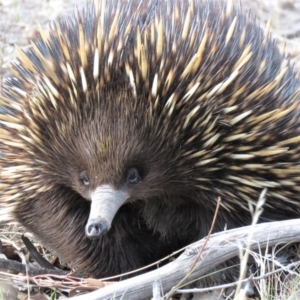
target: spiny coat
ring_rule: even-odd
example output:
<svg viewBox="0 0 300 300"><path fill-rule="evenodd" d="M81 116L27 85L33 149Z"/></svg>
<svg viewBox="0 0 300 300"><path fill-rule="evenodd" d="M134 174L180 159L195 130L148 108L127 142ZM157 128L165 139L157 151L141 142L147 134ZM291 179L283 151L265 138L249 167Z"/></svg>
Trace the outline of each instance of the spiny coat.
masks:
<svg viewBox="0 0 300 300"><path fill-rule="evenodd" d="M154 261L206 235L211 224L218 197L223 201L215 227L217 231L249 224L251 220L247 202L255 204L263 188L268 188L266 205L261 221L286 219L300 216L299 135L299 81L286 55L280 52L275 42L256 23L253 17L220 1L140 0L116 0L88 6L85 10L51 25L47 32L40 30L40 36L27 51L18 49L18 61L11 66L14 77L6 81L1 99L0 132L0 204L4 218L16 220L76 269L94 277L110 276L138 268Z"/></svg>

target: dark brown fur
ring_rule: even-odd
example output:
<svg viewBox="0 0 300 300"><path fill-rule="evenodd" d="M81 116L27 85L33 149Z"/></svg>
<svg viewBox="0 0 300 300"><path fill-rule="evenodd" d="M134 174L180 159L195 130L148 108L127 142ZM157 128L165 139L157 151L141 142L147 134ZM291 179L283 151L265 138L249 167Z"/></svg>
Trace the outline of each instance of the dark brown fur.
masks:
<svg viewBox="0 0 300 300"><path fill-rule="evenodd" d="M219 1L195 1L187 36L181 39L189 7L188 1L145 1L141 8L138 0L128 1L108 1L101 34L102 44L97 45L96 32L100 16L93 6L75 17L60 21L50 29L50 37L40 37L34 44L38 48L19 53L19 64L13 64L13 72L17 79L11 79L6 82L0 117L1 183L0 205L8 210L10 219L16 220L76 269L94 277L110 276L135 269L155 261L188 244L205 236L210 228L218 197L223 200L214 231L250 224L251 218L248 208L248 201L256 202L263 188L268 187L267 202L261 221L278 220L299 217L299 131L299 82L290 64L283 65L286 56L280 53L274 41L264 35L251 16L234 9L226 15L226 6ZM107 234L96 240L87 239L84 232L90 209L89 192L104 183L131 196L118 211ZM196 70L189 70L186 76L182 75L204 39L206 29L209 37L201 53L202 59ZM138 184L130 187L126 180L127 169L137 167L143 180ZM145 77L139 60L142 52L137 51L139 29L146 56L147 71ZM100 48L99 75L93 77L94 57L96 47ZM79 175L83 170L89 174L90 184L88 188L81 183ZM115 32L110 36L117 7L121 7ZM79 29L82 24L86 44L80 49ZM245 54L244 64L237 68L240 58L249 45L251 49ZM200 84L190 97L184 97L196 84ZM238 20L231 35L229 31L236 15ZM162 53L158 50L160 33L162 33ZM222 82L223 92L212 92ZM80 71L81 66L85 73L86 87ZM151 26L156 28L153 32L155 39L151 39ZM130 81L128 66L135 82ZM187 116L198 107L188 121ZM230 76L235 76L232 82L227 81ZM157 88L153 87L157 75ZM70 50L64 53L63 46ZM74 74L67 71L68 65ZM133 25L126 31L131 21Z"/></svg>

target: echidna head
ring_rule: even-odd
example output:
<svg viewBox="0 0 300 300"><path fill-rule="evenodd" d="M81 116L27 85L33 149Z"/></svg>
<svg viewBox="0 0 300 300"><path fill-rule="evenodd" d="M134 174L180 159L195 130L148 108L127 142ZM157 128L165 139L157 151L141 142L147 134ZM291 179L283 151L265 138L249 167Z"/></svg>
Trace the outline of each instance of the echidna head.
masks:
<svg viewBox="0 0 300 300"><path fill-rule="evenodd" d="M147 200L167 194L178 193L178 188L184 175L179 176L174 163L179 154L180 147L176 145L178 141L168 124L164 123L164 117L150 117L149 107L146 101L141 100L142 95L137 99L129 87L124 86L116 88L106 87L104 91L93 91L87 97L82 96L81 110L75 109L61 119L57 117L56 122L49 123L43 147L49 149L46 154L42 153L39 160L44 159L49 167L50 180L55 180L56 184L62 184L73 190L91 203L90 213L86 227L86 235L91 238L99 237L108 231L119 208L125 203L140 200ZM60 133L56 131L55 127L63 128ZM66 120L70 116L74 121ZM89 107L93 102L93 108ZM65 126L73 123L73 126ZM58 125L60 121L64 124ZM54 178L53 174L58 177Z"/></svg>

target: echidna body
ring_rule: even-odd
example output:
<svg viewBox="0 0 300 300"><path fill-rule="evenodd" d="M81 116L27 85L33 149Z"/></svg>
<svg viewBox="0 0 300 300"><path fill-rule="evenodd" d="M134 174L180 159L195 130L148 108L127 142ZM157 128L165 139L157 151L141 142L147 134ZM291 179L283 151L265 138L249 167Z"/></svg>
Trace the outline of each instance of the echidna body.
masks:
<svg viewBox="0 0 300 300"><path fill-rule="evenodd" d="M89 6L82 12L52 25L47 32L41 30L38 38L28 51L18 50L18 62L11 67L14 76L5 83L0 118L1 182L0 205L8 220L17 220L76 269L94 277L108 276L132 270L154 261L206 235L211 224L217 201L220 196L222 204L215 227L216 231L249 224L251 217L248 208L248 202L255 204L263 188L268 188L266 203L262 221L299 217L300 200L299 147L300 139L299 92L300 84L285 54L280 53L276 44L256 23L252 16L219 1L139 0L122 1L116 0Z"/></svg>

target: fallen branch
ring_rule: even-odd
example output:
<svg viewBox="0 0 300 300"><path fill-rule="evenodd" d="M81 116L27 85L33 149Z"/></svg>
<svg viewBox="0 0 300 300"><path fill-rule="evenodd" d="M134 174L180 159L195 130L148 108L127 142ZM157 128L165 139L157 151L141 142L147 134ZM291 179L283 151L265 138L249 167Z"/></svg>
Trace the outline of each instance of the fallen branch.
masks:
<svg viewBox="0 0 300 300"><path fill-rule="evenodd" d="M35 276L49 274L47 275L67 276L71 274L70 271L65 271L58 269L51 269L39 268L33 267L29 265L25 265L19 262L2 258L0 258L0 271L9 273L14 274L22 273L23 274L27 274L30 276ZM73 273L72 272L72 276L77 277L82 275L83 274Z"/></svg>
<svg viewBox="0 0 300 300"><path fill-rule="evenodd" d="M151 298L153 289L152 286L155 281L160 281L161 288L164 293L168 292L186 275L197 256L205 240L203 239L191 245L174 261L158 269L111 285L87 294L73 297L72 299L77 300L127 299L136 300ZM246 245L250 226L240 228L214 234L210 238L202 254L202 259L200 259L194 269L193 273L190 274L189 279L191 281L209 273L213 269L229 259L239 255L239 250L238 244ZM250 245L251 251L259 248L271 247L278 244L283 244L300 241L300 219L292 220L268 223L260 224L251 229L253 232L253 237Z"/></svg>

